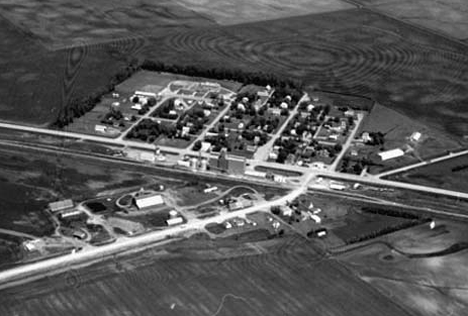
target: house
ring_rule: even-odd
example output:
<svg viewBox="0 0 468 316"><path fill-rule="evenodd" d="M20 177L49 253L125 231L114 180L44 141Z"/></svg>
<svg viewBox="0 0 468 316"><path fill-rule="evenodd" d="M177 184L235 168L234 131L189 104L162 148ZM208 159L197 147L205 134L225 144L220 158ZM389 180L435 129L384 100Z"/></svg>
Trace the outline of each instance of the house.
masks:
<svg viewBox="0 0 468 316"><path fill-rule="evenodd" d="M271 114L276 116L280 116L281 114L281 109L279 108L274 108L270 109Z"/></svg>
<svg viewBox="0 0 468 316"><path fill-rule="evenodd" d="M335 141L337 141L339 136L338 134L332 134L328 136L329 139Z"/></svg>
<svg viewBox="0 0 468 316"><path fill-rule="evenodd" d="M210 144L212 143L206 142L202 142L201 144L201 148L200 151L203 152L208 152L210 149L212 145Z"/></svg>
<svg viewBox="0 0 468 316"><path fill-rule="evenodd" d="M307 112L300 112L300 117L303 119L307 118L307 116L308 118L310 114Z"/></svg>
<svg viewBox="0 0 468 316"><path fill-rule="evenodd" d="M287 217L288 217L292 216L293 212L291 208L289 207L282 207L281 210L281 215Z"/></svg>
<svg viewBox="0 0 468 316"><path fill-rule="evenodd" d="M373 142L372 141L373 139L372 138L369 133L370 132L363 132L361 136L361 140L365 143Z"/></svg>
<svg viewBox="0 0 468 316"><path fill-rule="evenodd" d="M259 91L257 92L257 96L262 97L268 97L269 95L269 90L262 90L264 91Z"/></svg>
<svg viewBox="0 0 468 316"><path fill-rule="evenodd" d="M181 137L183 137L189 134L190 128L186 126L183 126L181 132Z"/></svg>
<svg viewBox="0 0 468 316"><path fill-rule="evenodd" d="M288 109L289 105L287 104L289 103L283 102L280 104L280 108L283 109Z"/></svg>
<svg viewBox="0 0 468 316"><path fill-rule="evenodd" d="M66 199L68 200L65 200L54 202L49 203L48 208L49 208L51 212L55 213L56 212L74 207L74 204L72 200L70 199Z"/></svg>
<svg viewBox="0 0 468 316"><path fill-rule="evenodd" d="M211 187L205 188L204 191L205 194L211 193L219 189L217 188L219 187L213 186Z"/></svg>
<svg viewBox="0 0 468 316"><path fill-rule="evenodd" d="M135 91L134 95L138 96L139 97L150 98L150 97L154 98L158 98L157 97L156 93L150 92L139 91Z"/></svg>
<svg viewBox="0 0 468 316"><path fill-rule="evenodd" d="M99 124L95 125L95 130L96 132L105 133L107 129L107 126L101 125L97 125Z"/></svg>
<svg viewBox="0 0 468 316"><path fill-rule="evenodd" d="M135 203L138 209L142 209L150 207L157 206L164 204L164 201L161 195L157 194L148 194L150 195L146 195L135 197Z"/></svg>
<svg viewBox="0 0 468 316"><path fill-rule="evenodd" d="M269 158L270 160L274 160L275 160L275 162L278 157L278 153L274 151L273 151L269 153Z"/></svg>
<svg viewBox="0 0 468 316"><path fill-rule="evenodd" d="M184 223L183 222L183 218L179 216L180 217L176 217L170 218L165 221L167 226L172 226L180 224Z"/></svg>
<svg viewBox="0 0 468 316"><path fill-rule="evenodd" d="M257 148L257 146L253 145L247 145L246 148L247 151L250 152L255 152Z"/></svg>
<svg viewBox="0 0 468 316"><path fill-rule="evenodd" d="M83 216L87 216L86 215L83 211L75 209L69 209L67 210L62 210L59 215L60 219L66 219L75 218Z"/></svg>
<svg viewBox="0 0 468 316"><path fill-rule="evenodd" d="M142 109L142 105L139 103L137 103L133 105L132 104L131 109L136 110L138 111Z"/></svg>
<svg viewBox="0 0 468 316"><path fill-rule="evenodd" d="M410 140L414 142L418 142L421 138L422 134L419 132L415 132L410 136Z"/></svg>
<svg viewBox="0 0 468 316"><path fill-rule="evenodd" d="M255 136L253 141L256 146L260 141L260 137L259 136Z"/></svg>
<svg viewBox="0 0 468 316"><path fill-rule="evenodd" d="M355 115L355 111L353 110L348 110L344 112L344 115L347 117L354 117Z"/></svg>
<svg viewBox="0 0 468 316"><path fill-rule="evenodd" d="M83 230L79 229L80 230L74 230L73 233L73 237L79 239L79 240L83 240L85 239L87 235Z"/></svg>
<svg viewBox="0 0 468 316"><path fill-rule="evenodd" d="M307 107L307 111L310 112L316 107L312 104L309 104Z"/></svg>

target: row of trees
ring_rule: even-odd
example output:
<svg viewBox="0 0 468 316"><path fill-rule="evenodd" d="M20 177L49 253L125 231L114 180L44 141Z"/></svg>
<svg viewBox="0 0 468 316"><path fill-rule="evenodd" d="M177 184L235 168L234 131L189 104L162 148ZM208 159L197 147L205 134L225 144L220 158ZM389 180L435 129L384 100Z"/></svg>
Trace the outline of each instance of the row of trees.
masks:
<svg viewBox="0 0 468 316"><path fill-rule="evenodd" d="M61 108L55 121L50 126L57 128L62 128L73 122L74 119L82 116L93 109L101 100L102 96L107 93L115 90L115 86L127 79L136 71L140 68L137 60L133 60L125 67L121 69L112 77L107 85L99 88L94 91L87 96L80 98L74 98Z"/></svg>
<svg viewBox="0 0 468 316"><path fill-rule="evenodd" d="M167 72L183 74L189 76L194 76L210 78L221 80L230 80L240 82L244 84L254 84L264 86L269 85L273 86L277 89L287 88L288 89L298 89L302 90L303 86L303 82L299 80L285 79L270 73L258 72L248 72L237 69L217 68L212 68L190 65L184 65L166 64L159 61L145 60L140 67L145 70Z"/></svg>

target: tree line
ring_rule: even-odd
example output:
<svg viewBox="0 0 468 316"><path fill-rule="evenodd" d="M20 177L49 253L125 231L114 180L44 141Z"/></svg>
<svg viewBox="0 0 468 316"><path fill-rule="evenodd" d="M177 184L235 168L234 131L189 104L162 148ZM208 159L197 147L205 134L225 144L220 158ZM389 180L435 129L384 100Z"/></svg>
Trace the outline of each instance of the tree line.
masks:
<svg viewBox="0 0 468 316"><path fill-rule="evenodd" d="M298 80L281 78L280 77L270 73L258 72L248 72L238 69L216 68L212 68L190 65L167 64L159 61L145 60L141 65L141 69L152 71L166 72L182 74L187 76L202 77L221 80L230 80L239 82L245 84L254 84L262 86L269 85L278 89L288 88L295 89L302 89L304 85L302 81Z"/></svg>
<svg viewBox="0 0 468 316"><path fill-rule="evenodd" d="M74 119L82 116L93 109L101 100L102 96L113 91L117 85L129 78L137 71L141 69L150 71L167 72L197 77L203 77L221 80L230 80L239 82L245 84L254 84L263 86L270 85L277 89L289 91L302 89L304 83L298 80L281 78L273 74L260 72L246 72L238 69L216 68L212 68L190 65L185 65L167 64L159 61L147 60L140 62L135 58L125 67L119 70L110 80L108 84L95 90L88 95L83 97L73 99L60 109L56 119L50 126L54 128L62 128L73 122Z"/></svg>
<svg viewBox="0 0 468 316"><path fill-rule="evenodd" d="M82 116L93 109L101 100L102 96L115 90L115 86L119 84L127 79L141 67L136 59L131 61L128 65L122 68L115 74L111 78L108 84L98 88L85 97L75 98L70 101L60 109L57 118L50 126L54 128L62 128L73 122L74 119Z"/></svg>

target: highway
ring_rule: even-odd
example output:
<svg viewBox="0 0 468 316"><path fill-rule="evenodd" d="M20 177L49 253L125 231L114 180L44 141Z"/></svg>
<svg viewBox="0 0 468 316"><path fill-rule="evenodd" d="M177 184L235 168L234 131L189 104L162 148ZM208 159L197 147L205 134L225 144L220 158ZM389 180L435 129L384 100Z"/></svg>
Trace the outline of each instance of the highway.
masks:
<svg viewBox="0 0 468 316"><path fill-rule="evenodd" d="M207 223L217 222L219 223L235 217L243 217L250 213L265 210L269 211L270 207L283 204L294 199L307 191L309 177L303 184L288 194L276 200L263 202L254 206L240 210L222 214L206 219L195 219L184 225L176 226L134 237L123 237L114 243L86 249L80 252L44 260L29 264L24 265L0 272L0 290L14 285L18 283L23 279L28 278L29 281L43 277L46 274L58 273L63 269L68 269L75 265L82 265L86 263L91 264L97 260L102 260L122 252L144 246L153 243L164 240L187 231L203 229Z"/></svg>
<svg viewBox="0 0 468 316"><path fill-rule="evenodd" d="M455 153L450 152L449 154L435 158L427 160L414 164L399 168L395 169L375 175L375 177L382 178L390 175L399 173L407 171L413 169L425 166L431 164L454 158L465 155L468 155L468 149Z"/></svg>
<svg viewBox="0 0 468 316"><path fill-rule="evenodd" d="M377 177L362 177L357 175L341 173L331 170L319 170L305 167L286 165L273 162L261 162L254 160L249 161L252 170L255 166L263 166L267 168L273 168L282 169L286 171L297 171L306 174L313 173L318 176L322 176L335 178L339 180L351 181L398 188L424 192L449 196L457 198L461 198L468 199L468 194L460 192L430 187L381 179ZM60 131L43 128L5 123L0 123L0 128L4 128L28 132L46 134L60 137L64 137L87 140L112 145L124 145L149 150L154 150L156 145L150 144L146 144L134 141L111 139L105 137ZM169 147L159 146L162 151L172 152L177 154L189 152L183 149L182 151ZM195 152L193 154L199 154Z"/></svg>

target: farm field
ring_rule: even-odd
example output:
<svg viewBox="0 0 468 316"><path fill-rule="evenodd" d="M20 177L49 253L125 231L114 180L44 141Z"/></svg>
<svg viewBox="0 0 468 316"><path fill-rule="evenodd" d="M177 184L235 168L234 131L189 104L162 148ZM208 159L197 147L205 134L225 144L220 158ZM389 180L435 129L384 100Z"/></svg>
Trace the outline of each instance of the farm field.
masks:
<svg viewBox="0 0 468 316"><path fill-rule="evenodd" d="M293 236L271 241L255 242L241 245L237 242L227 241L217 246L206 246L206 240L201 244L188 243L184 248L184 242L170 246L164 250L146 250L142 255L117 258L109 262L77 270L71 270L63 274L2 291L0 308L1 314L29 314L33 312L37 315L104 315L108 314L151 315L157 310L159 315L261 315L284 315L288 313L295 315L308 315L312 313L323 315L408 315L405 311L358 279L334 260L325 259L306 241Z"/></svg>
<svg viewBox="0 0 468 316"><path fill-rule="evenodd" d="M81 47L68 50L46 54L39 54L32 57L25 57L11 60L0 65L0 116L2 120L43 126L55 120L60 107L75 98L83 97L96 89L107 84L111 76L117 72L119 68L125 65L125 61L116 55L112 56L104 50L94 50L87 47Z"/></svg>
<svg viewBox="0 0 468 316"><path fill-rule="evenodd" d="M422 225L388 235L371 244L364 245L339 256L338 260L360 275L362 279L374 286L382 293L411 312L432 316L445 314L464 315L468 310L468 303L466 286L466 263L468 259L466 248L468 244L465 223L459 223L436 219L436 227L432 230L426 225Z"/></svg>
<svg viewBox="0 0 468 316"><path fill-rule="evenodd" d="M393 180L400 181L422 185L442 188L450 190L468 192L468 156L465 155L451 159L418 168L401 173L392 175L386 178Z"/></svg>
<svg viewBox="0 0 468 316"><path fill-rule="evenodd" d="M464 105L468 99L465 87L468 80L466 73L467 58L465 46L367 10L344 10L335 12L299 17L203 30L192 30L164 36L155 36L152 44L143 50L146 58L169 62L177 58L182 64L195 64L203 66L262 70L305 80L310 87L334 92L362 95L376 99L380 103L440 131L458 138L468 133L468 127L464 123L468 114ZM157 53L151 47L158 47Z"/></svg>
<svg viewBox="0 0 468 316"><path fill-rule="evenodd" d="M365 7L393 16L405 22L409 22L444 34L457 39L468 39L468 25L466 22L468 19L468 4L462 0L445 0L441 1L435 0L411 0L407 1L401 0L396 1L390 0L359 0L354 1L361 4Z"/></svg>
<svg viewBox="0 0 468 316"><path fill-rule="evenodd" d="M307 14L313 14L353 8L354 6L344 1L338 0L320 0L316 1L300 0L286 2L278 0L262 0L253 2L246 0L231 1L225 0L220 1L216 0L201 1L193 0L177 0L176 2L188 9L210 17L218 23L222 25L228 25L252 22L263 20L269 20Z"/></svg>
<svg viewBox="0 0 468 316"><path fill-rule="evenodd" d="M87 45L116 40L145 41L140 35L152 31L167 32L173 29L182 29L187 27L215 25L216 23L209 18L186 9L182 6L174 4L170 1L160 1L156 4L147 1L143 3L134 1L134 2L117 3L102 1L97 2L85 0L81 1L64 1L50 0L38 2L31 0L19 2L7 0L1 0L0 5L0 13L24 32L31 34L49 49L59 49L74 45Z"/></svg>

